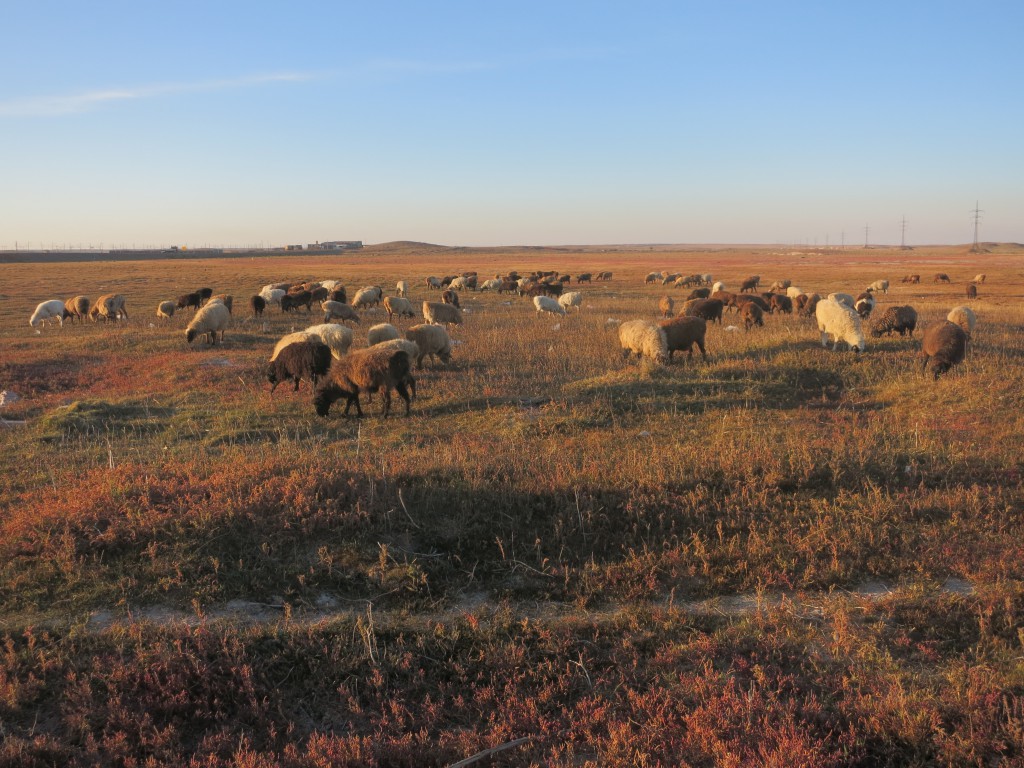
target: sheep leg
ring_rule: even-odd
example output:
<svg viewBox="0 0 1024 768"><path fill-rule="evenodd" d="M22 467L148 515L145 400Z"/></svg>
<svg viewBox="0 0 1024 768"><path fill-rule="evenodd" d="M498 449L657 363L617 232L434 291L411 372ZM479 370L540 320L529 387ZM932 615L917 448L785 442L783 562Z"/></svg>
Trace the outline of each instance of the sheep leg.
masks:
<svg viewBox="0 0 1024 768"><path fill-rule="evenodd" d="M703 342L698 340L697 344L704 360L707 361L707 356L705 348ZM692 346L691 348L691 358L692 356Z"/></svg>
<svg viewBox="0 0 1024 768"><path fill-rule="evenodd" d="M382 387L383 410L382 414L384 418L388 417L391 405L391 390L390 386L386 385Z"/></svg>
<svg viewBox="0 0 1024 768"><path fill-rule="evenodd" d="M294 376L294 387L293 391L298 393L300 382L300 377L296 376L295 378Z"/></svg>

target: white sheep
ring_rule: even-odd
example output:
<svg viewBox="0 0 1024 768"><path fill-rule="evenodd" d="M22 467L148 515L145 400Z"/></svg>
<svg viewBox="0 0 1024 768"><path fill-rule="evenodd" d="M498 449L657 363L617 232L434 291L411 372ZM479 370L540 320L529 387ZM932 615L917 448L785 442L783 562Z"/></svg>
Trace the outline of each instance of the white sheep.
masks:
<svg viewBox="0 0 1024 768"><path fill-rule="evenodd" d="M961 327L970 339L973 333L976 323L976 316L973 310L966 306L957 306L952 309L947 316L947 320Z"/></svg>
<svg viewBox="0 0 1024 768"><path fill-rule="evenodd" d="M374 346L380 342L402 338L396 327L388 323L382 323L372 326L368 331L368 346Z"/></svg>
<svg viewBox="0 0 1024 768"><path fill-rule="evenodd" d="M645 284L650 284L660 282L663 278L662 273L655 272L651 272L646 275L645 280Z"/></svg>
<svg viewBox="0 0 1024 768"><path fill-rule="evenodd" d="M625 357L632 353L642 357L647 357L661 363L668 363L668 351L667 338L664 330L656 324L646 320L633 320L622 323L619 327L619 340Z"/></svg>
<svg viewBox="0 0 1024 768"><path fill-rule="evenodd" d="M700 275L702 283L705 285L711 285L713 281L713 275L709 273L704 273Z"/></svg>
<svg viewBox="0 0 1024 768"><path fill-rule="evenodd" d="M401 280L396 283L396 291L398 297L407 298L408 294L409 286L407 281Z"/></svg>
<svg viewBox="0 0 1024 768"><path fill-rule="evenodd" d="M231 314L226 305L219 302L210 302L201 307L195 314L186 329L186 337L187 343L191 343L197 336L206 335L208 343L212 345L216 343L218 332L223 343L225 329L230 325Z"/></svg>
<svg viewBox="0 0 1024 768"><path fill-rule="evenodd" d="M351 321L359 324L360 320L358 315L352 307L341 302L328 300L320 303L321 308L324 312L324 323L329 323L336 319L343 321Z"/></svg>
<svg viewBox="0 0 1024 768"><path fill-rule="evenodd" d="M372 286L359 289L353 298L351 306L354 308L364 308L378 305L382 301L383 295L383 290L378 286Z"/></svg>
<svg viewBox="0 0 1024 768"><path fill-rule="evenodd" d="M828 337L832 336L833 346L841 341L845 342L857 353L865 351L866 345L862 329L861 318L853 308L830 298L818 302L815 313L823 347L828 347Z"/></svg>
<svg viewBox="0 0 1024 768"><path fill-rule="evenodd" d="M830 293L827 298L838 303L844 304L852 309L855 304L855 299L851 294L845 293Z"/></svg>
<svg viewBox="0 0 1024 768"><path fill-rule="evenodd" d="M794 286L790 286L786 288L786 294L789 298L794 299L798 296L803 294L804 292L801 288Z"/></svg>
<svg viewBox="0 0 1024 768"><path fill-rule="evenodd" d="M320 281L320 286L328 290L328 291L332 291L340 285L342 285L342 281L330 279L326 280Z"/></svg>
<svg viewBox="0 0 1024 768"><path fill-rule="evenodd" d="M304 332L318 338L331 349L332 357L339 359L346 354L353 341L353 330L347 326L331 323L309 326Z"/></svg>
<svg viewBox="0 0 1024 768"><path fill-rule="evenodd" d="M558 298L558 303L566 310L575 307L579 313L581 311L582 297L582 293L577 291L564 293Z"/></svg>
<svg viewBox="0 0 1024 768"><path fill-rule="evenodd" d="M304 331L300 331L287 334L276 343L272 354L270 358L270 362L274 361L283 349L293 343L320 338L312 333Z"/></svg>
<svg viewBox="0 0 1024 768"><path fill-rule="evenodd" d="M460 275L452 280L448 287L452 290L458 290L469 289L470 285L469 279Z"/></svg>
<svg viewBox="0 0 1024 768"><path fill-rule="evenodd" d="M984 273L980 273L975 276L971 282L977 284L982 284L985 282L987 275Z"/></svg>
<svg viewBox="0 0 1024 768"><path fill-rule="evenodd" d="M434 324L444 324L451 325L462 324L463 320L461 310L453 305L441 303L424 301L422 307L423 317L427 323Z"/></svg>
<svg viewBox="0 0 1024 768"><path fill-rule="evenodd" d="M880 279L873 282L868 286L868 290L877 292L879 291L883 293L883 294L887 294L889 285L889 281L885 279Z"/></svg>
<svg viewBox="0 0 1024 768"><path fill-rule="evenodd" d="M564 316L566 312L565 308L556 300L544 295L533 297L533 302L538 315L543 312L547 312Z"/></svg>
<svg viewBox="0 0 1024 768"><path fill-rule="evenodd" d="M62 327L63 323L63 317L65 305L63 301L55 299L42 302L36 308L29 321L31 327L35 328L41 324L45 325L45 321L56 319Z"/></svg>
<svg viewBox="0 0 1024 768"><path fill-rule="evenodd" d="M725 283L721 281L718 281L713 284L711 291L712 294L722 291L726 291L726 287Z"/></svg>
<svg viewBox="0 0 1024 768"><path fill-rule="evenodd" d="M409 355L411 360L416 360L419 354L419 348L416 342L407 339L397 338L379 342L373 346L379 349L392 349L406 351ZM429 326L431 327L440 328L440 326Z"/></svg>
<svg viewBox="0 0 1024 768"><path fill-rule="evenodd" d="M480 287L480 291L489 290L493 290L497 291L501 286L503 282L501 279L488 279L482 283Z"/></svg>
<svg viewBox="0 0 1024 768"><path fill-rule="evenodd" d="M158 318L169 319L175 314L176 308L176 301L167 300L160 303L156 311L156 315Z"/></svg>
<svg viewBox="0 0 1024 768"><path fill-rule="evenodd" d="M412 305L408 299L400 297L384 297L384 307L387 312L389 322L392 321L394 316L405 317L416 317Z"/></svg>
<svg viewBox="0 0 1024 768"><path fill-rule="evenodd" d="M409 328L406 332L406 339L416 344L419 350L416 357L416 362L419 369L423 369L423 360L426 356L437 357L444 363L448 363L451 359L451 345L450 338L445 328L441 325L421 324Z"/></svg>
<svg viewBox="0 0 1024 768"><path fill-rule="evenodd" d="M265 286L260 292L260 296L264 299L267 304L275 304L280 305L282 298L286 295L286 291L283 289L274 289L269 286Z"/></svg>

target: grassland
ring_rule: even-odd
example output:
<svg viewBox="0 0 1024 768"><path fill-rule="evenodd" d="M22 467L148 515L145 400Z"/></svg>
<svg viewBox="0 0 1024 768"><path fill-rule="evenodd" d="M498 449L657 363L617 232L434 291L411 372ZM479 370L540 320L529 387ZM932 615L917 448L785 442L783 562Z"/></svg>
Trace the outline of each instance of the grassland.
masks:
<svg viewBox="0 0 1024 768"><path fill-rule="evenodd" d="M0 388L22 396L0 416L25 423L0 429L0 765L441 766L526 736L525 741L478 765L985 765L1024 762L1024 461L1024 249L1003 245L979 256L958 248L778 253L769 249L447 249L406 245L341 256L0 266ZM584 286L584 309L566 318L537 318L525 298L465 293L466 324L455 331L454 363L422 370L411 418L380 419L376 401L362 421L315 417L309 391L269 393L261 371L275 339L308 321L272 310L263 322L248 319L243 300L268 281L335 278L352 287L409 279L414 303L428 297L422 277L474 269L483 274L536 269L614 271L613 281ZM731 286L752 272L817 291L858 291L879 277L893 284L877 308L910 302L928 324L963 302L965 281L984 271L969 359L935 383L914 364L920 338L871 340L864 356L823 350L813 320L774 315L751 333L709 329L709 362L679 360L667 367L623 362L612 319L655 318L663 288L642 286L643 274L659 270L710 272ZM236 320L224 346L187 348L183 316L163 324L153 315L158 302L204 285L236 295ZM113 292L127 296L130 322L32 331L26 321L39 300ZM949 272L954 285L931 284L937 271ZM923 274L921 286L898 283L910 272Z"/></svg>

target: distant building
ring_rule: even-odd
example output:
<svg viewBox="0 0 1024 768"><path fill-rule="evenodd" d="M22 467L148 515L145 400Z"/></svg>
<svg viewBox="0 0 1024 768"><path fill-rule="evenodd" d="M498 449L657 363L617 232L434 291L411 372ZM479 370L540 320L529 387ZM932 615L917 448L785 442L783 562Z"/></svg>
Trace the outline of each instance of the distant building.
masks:
<svg viewBox="0 0 1024 768"><path fill-rule="evenodd" d="M303 250L303 246L300 244L294 244L290 245L286 245L285 248L286 251L299 251Z"/></svg>
<svg viewBox="0 0 1024 768"><path fill-rule="evenodd" d="M310 249L327 250L352 250L361 249L363 245L362 241L325 241L309 247Z"/></svg>

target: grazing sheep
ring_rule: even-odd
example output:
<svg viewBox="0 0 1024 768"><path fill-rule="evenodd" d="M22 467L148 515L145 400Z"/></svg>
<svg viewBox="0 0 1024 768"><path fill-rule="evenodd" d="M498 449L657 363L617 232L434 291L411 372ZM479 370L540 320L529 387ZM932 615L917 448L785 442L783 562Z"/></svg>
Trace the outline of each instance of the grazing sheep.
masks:
<svg viewBox="0 0 1024 768"><path fill-rule="evenodd" d="M326 288L322 286L316 286L308 289L311 296L311 301L319 303L328 299L331 292Z"/></svg>
<svg viewBox="0 0 1024 768"><path fill-rule="evenodd" d="M314 398L315 411L319 416L326 417L332 404L342 397L346 398L345 417L354 402L359 418L363 415L359 400L360 391L370 393L379 389L383 392L383 417L388 417L391 404L391 390L395 389L406 403L406 417L410 412L410 396L407 385L411 375L411 357L405 350L371 348L355 352L332 364L328 375L317 388Z"/></svg>
<svg viewBox="0 0 1024 768"><path fill-rule="evenodd" d="M963 306L957 306L952 309L947 316L947 321L957 324L964 330L970 340L972 336L976 325L976 315L969 307Z"/></svg>
<svg viewBox="0 0 1024 768"><path fill-rule="evenodd" d="M978 284L982 284L985 282L987 275L983 273L980 273L975 276L971 282Z"/></svg>
<svg viewBox="0 0 1024 768"><path fill-rule="evenodd" d="M353 341L353 332L351 328L343 325L332 323L327 323L307 327L304 333L317 337L330 348L333 357L338 360L346 354Z"/></svg>
<svg viewBox="0 0 1024 768"><path fill-rule="evenodd" d="M206 335L208 344L212 345L216 343L218 332L223 343L225 329L230 325L231 314L225 304L218 302L210 302L201 307L195 314L186 329L186 340L190 345L197 336Z"/></svg>
<svg viewBox="0 0 1024 768"><path fill-rule="evenodd" d="M416 344L418 351L415 358L418 369L423 369L423 359L428 355L432 358L439 358L445 365L451 361L451 349L450 338L445 328L441 325L422 324L413 326L406 331L406 339Z"/></svg>
<svg viewBox="0 0 1024 768"><path fill-rule="evenodd" d="M782 280L777 280L772 283L769 289L769 292L783 291L788 289L792 285L791 280L784 279Z"/></svg>
<svg viewBox="0 0 1024 768"><path fill-rule="evenodd" d="M808 317L815 316L817 304L821 301L820 294L814 293L804 297L804 300L802 306L798 312L801 316Z"/></svg>
<svg viewBox="0 0 1024 768"><path fill-rule="evenodd" d="M672 317L675 303L671 296L665 294L659 301L658 306L661 317L666 318Z"/></svg>
<svg viewBox="0 0 1024 768"><path fill-rule="evenodd" d="M712 274L708 273L704 273L700 275L702 284L709 286L712 284L713 278Z"/></svg>
<svg viewBox="0 0 1024 768"><path fill-rule="evenodd" d="M30 326L34 328L41 324L45 325L45 321L56 319L61 327L63 326L65 303L60 300L56 299L42 302L36 308L29 320Z"/></svg>
<svg viewBox="0 0 1024 768"><path fill-rule="evenodd" d="M744 323L745 330L749 332L750 328L755 325L763 327L763 310L759 305L753 302L744 302L740 308L740 314Z"/></svg>
<svg viewBox="0 0 1024 768"><path fill-rule="evenodd" d="M831 334L834 348L841 340L849 345L857 354L867 349L863 334L860 316L851 307L829 298L817 302L815 313L823 347L828 347L828 338Z"/></svg>
<svg viewBox="0 0 1024 768"><path fill-rule="evenodd" d="M497 294L507 294L517 292L519 287L516 281L512 280L502 280L500 284L497 288Z"/></svg>
<svg viewBox="0 0 1024 768"><path fill-rule="evenodd" d="M697 288L691 291L691 293L687 296L686 300L701 299L709 298L711 293L710 288L704 287L700 288Z"/></svg>
<svg viewBox="0 0 1024 768"><path fill-rule="evenodd" d="M394 316L414 318L415 316L411 302L407 299L399 297L385 297L383 303L388 315L389 322L392 321Z"/></svg>
<svg viewBox="0 0 1024 768"><path fill-rule="evenodd" d="M425 283L428 289L435 290L440 290L442 286L440 279L434 276L430 276L425 279Z"/></svg>
<svg viewBox="0 0 1024 768"><path fill-rule="evenodd" d="M211 298L213 294L213 289L208 287L198 289L197 293L198 292L202 300L207 300Z"/></svg>
<svg viewBox="0 0 1024 768"><path fill-rule="evenodd" d="M301 379L308 379L314 388L318 379L326 374L330 368L332 357L330 349L318 339L313 338L295 342L284 347L269 364L267 370L267 378L271 385L272 395L277 385L290 379L294 381L294 391L298 391Z"/></svg>
<svg viewBox="0 0 1024 768"><path fill-rule="evenodd" d="M436 324L458 325L463 323L463 317L460 309L451 305L440 303L423 301L422 310L424 319L427 323Z"/></svg>
<svg viewBox="0 0 1024 768"><path fill-rule="evenodd" d="M871 329L871 336L878 337L895 333L899 333L901 337L907 334L912 336L916 327L918 315L912 306L905 305L903 306L894 306L887 308L874 324Z"/></svg>
<svg viewBox="0 0 1024 768"><path fill-rule="evenodd" d="M855 299L854 306L855 311L859 314L862 319L866 319L871 313L876 305L876 301L870 289L861 294Z"/></svg>
<svg viewBox="0 0 1024 768"><path fill-rule="evenodd" d="M307 312L311 314L312 294L308 291L303 290L293 293L287 294L281 297L280 304L282 312L286 312L295 310L302 306L306 306Z"/></svg>
<svg viewBox="0 0 1024 768"><path fill-rule="evenodd" d="M598 274L596 279L600 281L607 281L613 279L613 272L609 271L603 271Z"/></svg>
<svg viewBox="0 0 1024 768"><path fill-rule="evenodd" d="M803 295L805 292L799 287L794 286L790 286L786 288L786 296L794 300L797 296Z"/></svg>
<svg viewBox="0 0 1024 768"><path fill-rule="evenodd" d="M276 304L280 305L284 296L287 295L285 290L281 289L270 289L264 288L259 295L264 300L266 305L272 304Z"/></svg>
<svg viewBox="0 0 1024 768"><path fill-rule="evenodd" d="M558 299L558 303L567 311L571 308L576 308L579 313L581 310L582 301L583 295L580 291L563 293Z"/></svg>
<svg viewBox="0 0 1024 768"><path fill-rule="evenodd" d="M276 343L269 362L274 362L283 349L292 344L299 342L319 339L319 337L306 331L300 331L287 334L279 339Z"/></svg>
<svg viewBox="0 0 1024 768"><path fill-rule="evenodd" d="M396 283L396 296L403 298L407 298L408 296L409 285L407 281L401 280Z"/></svg>
<svg viewBox="0 0 1024 768"><path fill-rule="evenodd" d="M262 317L264 311L267 305L267 302L261 295L257 294L250 297L249 303L254 317Z"/></svg>
<svg viewBox="0 0 1024 768"><path fill-rule="evenodd" d="M368 331L367 342L370 347L382 342L401 338L401 335L396 327L388 323L382 323L372 326Z"/></svg>
<svg viewBox="0 0 1024 768"><path fill-rule="evenodd" d="M333 291L342 285L342 280L337 280L330 279L326 280L323 280L319 283L321 287L325 288L329 291Z"/></svg>
<svg viewBox="0 0 1024 768"><path fill-rule="evenodd" d="M725 308L736 306L736 294L728 291L719 291L717 292L713 292L709 298L712 299L721 301Z"/></svg>
<svg viewBox="0 0 1024 768"><path fill-rule="evenodd" d="M792 314L793 310L793 302L791 298L787 296L779 294L772 294L769 303L772 313L777 312L787 314Z"/></svg>
<svg viewBox="0 0 1024 768"><path fill-rule="evenodd" d="M63 319L71 318L72 323L77 318L83 323L88 315L90 304L88 297L80 295L69 299L64 304Z"/></svg>
<svg viewBox="0 0 1024 768"><path fill-rule="evenodd" d="M921 350L917 355L922 358L922 372L930 366L934 380L965 358L968 337L964 330L956 323L948 321L944 321L929 326L925 331Z"/></svg>
<svg viewBox="0 0 1024 768"><path fill-rule="evenodd" d="M763 296L753 295L735 295L733 299L733 304L737 309L741 311L744 304L753 303L760 307L763 313L768 313L772 310L769 303Z"/></svg>
<svg viewBox="0 0 1024 768"><path fill-rule="evenodd" d="M209 302L219 302L225 305L230 313L232 312L233 302L233 295L219 294L210 298Z"/></svg>
<svg viewBox="0 0 1024 768"><path fill-rule="evenodd" d="M704 359L708 360L705 348L706 321L699 317L685 316L680 316L672 319L662 321L658 324L665 334L669 358L670 362L675 351L687 351L689 359L693 360L693 344L697 345Z"/></svg>
<svg viewBox="0 0 1024 768"><path fill-rule="evenodd" d="M966 295L967 299L972 300L976 299L978 294L976 285L972 283L967 285L966 291Z"/></svg>
<svg viewBox="0 0 1024 768"><path fill-rule="evenodd" d="M933 282L939 282L950 283L950 279L947 273L936 273L933 278Z"/></svg>
<svg viewBox="0 0 1024 768"><path fill-rule="evenodd" d="M646 357L661 363L668 363L668 347L666 333L661 327L647 320L633 320L622 323L619 327L619 340L625 357L632 353L640 357Z"/></svg>
<svg viewBox="0 0 1024 768"><path fill-rule="evenodd" d="M755 292L758 286L758 281L752 278L749 278L741 282L740 293L751 292Z"/></svg>
<svg viewBox="0 0 1024 768"><path fill-rule="evenodd" d="M726 292L726 286L724 282L720 281L713 282L711 289L711 296L714 296L715 293Z"/></svg>
<svg viewBox="0 0 1024 768"><path fill-rule="evenodd" d="M456 307L460 307L460 301L458 292L449 288L444 290L441 295L442 303Z"/></svg>
<svg viewBox="0 0 1024 768"><path fill-rule="evenodd" d="M680 313L684 316L701 318L707 322L717 322L721 325L724 306L722 301L718 299L709 298L707 299L700 299L690 300L685 303Z"/></svg>
<svg viewBox="0 0 1024 768"><path fill-rule="evenodd" d="M577 276L577 284L581 284L585 282L591 285L592 281L592 273L586 272L587 273L582 273Z"/></svg>
<svg viewBox="0 0 1024 768"><path fill-rule="evenodd" d="M98 298L89 311L89 318L94 321L101 317L106 322L111 320L115 321L121 318L128 319L128 314L126 310L126 304L124 296L119 294L108 294Z"/></svg>
<svg viewBox="0 0 1024 768"><path fill-rule="evenodd" d="M448 285L448 289L452 291L457 291L469 288L468 283L466 278L460 276L453 279Z"/></svg>
<svg viewBox="0 0 1024 768"><path fill-rule="evenodd" d="M370 286L359 289L356 293L351 304L353 308L367 308L376 306L381 303L383 296L383 290L378 286Z"/></svg>
<svg viewBox="0 0 1024 768"><path fill-rule="evenodd" d="M680 287L683 283L681 281L684 281L690 279L685 277L680 273L672 273L663 276L661 285L667 285L670 283L675 284L680 281Z"/></svg>
<svg viewBox="0 0 1024 768"><path fill-rule="evenodd" d="M156 317L164 319L168 319L172 318L176 310L177 306L175 301L166 300L160 303L156 311Z"/></svg>
<svg viewBox="0 0 1024 768"><path fill-rule="evenodd" d="M338 285L328 294L328 300L344 304L347 304L347 294L346 289L342 286Z"/></svg>
<svg viewBox="0 0 1024 768"><path fill-rule="evenodd" d="M503 282L501 278L496 278L492 279L489 279L483 282L480 287L480 291L491 290L497 291L501 286Z"/></svg>
<svg viewBox="0 0 1024 768"><path fill-rule="evenodd" d="M916 284L920 283L920 274L911 274L903 277L901 283Z"/></svg>
<svg viewBox="0 0 1024 768"><path fill-rule="evenodd" d="M564 316L566 312L565 308L556 300L546 296L534 296L533 303L539 316L542 312L547 312Z"/></svg>
<svg viewBox="0 0 1024 768"><path fill-rule="evenodd" d="M838 303L844 304L852 309L855 304L855 299L851 294L845 293L830 293L827 298Z"/></svg>
<svg viewBox="0 0 1024 768"><path fill-rule="evenodd" d="M350 305L339 302L330 300L322 302L320 306L325 314L324 319L324 323L329 323L336 319L343 321L351 321L360 325L361 322L357 313Z"/></svg>
<svg viewBox="0 0 1024 768"><path fill-rule="evenodd" d="M182 309L191 308L198 310L202 304L202 296L197 292L183 294L177 298L177 309Z"/></svg>
<svg viewBox="0 0 1024 768"><path fill-rule="evenodd" d="M889 286L889 281L885 279L880 279L871 283L868 289L869 291L880 292L887 294Z"/></svg>
<svg viewBox="0 0 1024 768"><path fill-rule="evenodd" d="M646 275L644 282L646 284L644 285L656 283L662 279L662 274L655 272L651 272Z"/></svg>

